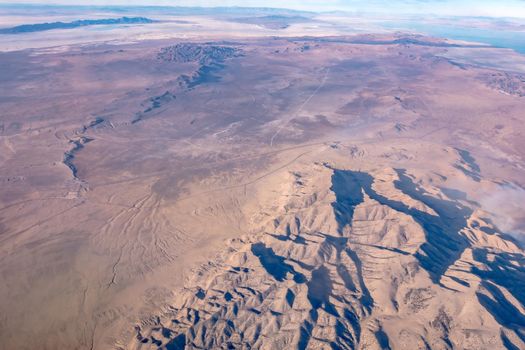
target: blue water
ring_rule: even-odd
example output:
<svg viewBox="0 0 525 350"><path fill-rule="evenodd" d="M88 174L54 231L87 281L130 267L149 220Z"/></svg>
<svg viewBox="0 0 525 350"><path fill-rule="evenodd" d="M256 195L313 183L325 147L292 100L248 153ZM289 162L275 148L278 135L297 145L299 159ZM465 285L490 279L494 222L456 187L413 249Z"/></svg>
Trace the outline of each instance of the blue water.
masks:
<svg viewBox="0 0 525 350"><path fill-rule="evenodd" d="M445 25L438 25L413 22L385 22L380 25L387 29L406 30L443 38L488 44L495 47L506 48L512 49L520 53L525 54L525 32L479 28L461 26Z"/></svg>

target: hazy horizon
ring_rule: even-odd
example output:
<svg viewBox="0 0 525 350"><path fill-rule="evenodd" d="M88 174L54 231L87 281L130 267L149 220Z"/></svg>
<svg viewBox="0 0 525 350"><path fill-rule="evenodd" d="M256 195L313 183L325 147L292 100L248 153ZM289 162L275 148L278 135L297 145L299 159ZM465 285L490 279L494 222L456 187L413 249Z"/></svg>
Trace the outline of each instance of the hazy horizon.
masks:
<svg viewBox="0 0 525 350"><path fill-rule="evenodd" d="M525 0L510 0L497 2L487 1L462 0L458 1L444 0L398 0L387 2L380 0L367 1L361 0L291 1L284 3L275 0L265 1L256 0L242 1L236 0L226 1L210 0L196 1L182 0L178 1L168 0L157 0L145 2L144 0L100 0L86 1L82 0L70 1L61 0L51 1L35 0L22 3L15 3L11 0L0 0L0 4L21 6L28 5L84 6L160 6L203 7L261 7L320 12L327 11L345 11L369 13L384 13L401 15L418 14L453 16L473 16L525 18Z"/></svg>

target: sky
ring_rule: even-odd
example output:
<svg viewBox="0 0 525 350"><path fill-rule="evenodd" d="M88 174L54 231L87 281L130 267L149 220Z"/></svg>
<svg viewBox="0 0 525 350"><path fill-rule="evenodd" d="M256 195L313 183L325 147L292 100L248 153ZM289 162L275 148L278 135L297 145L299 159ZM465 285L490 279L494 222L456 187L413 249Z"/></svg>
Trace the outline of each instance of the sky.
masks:
<svg viewBox="0 0 525 350"><path fill-rule="evenodd" d="M9 0L0 0L0 3L19 3L23 2L40 4L87 5L156 5L179 6L232 6L255 7L273 7L315 11L331 11L335 10L407 14L416 14L420 13L444 15L475 16L502 17L518 17L525 18L525 0L391 0L289 0L285 1L271 0L29 0L25 1Z"/></svg>

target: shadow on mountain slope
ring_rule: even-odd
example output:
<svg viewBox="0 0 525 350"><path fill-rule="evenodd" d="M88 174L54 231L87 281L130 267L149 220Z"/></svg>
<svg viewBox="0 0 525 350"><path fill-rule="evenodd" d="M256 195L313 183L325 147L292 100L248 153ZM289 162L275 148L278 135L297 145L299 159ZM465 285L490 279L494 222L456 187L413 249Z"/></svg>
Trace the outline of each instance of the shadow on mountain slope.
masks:
<svg viewBox="0 0 525 350"><path fill-rule="evenodd" d="M379 203L399 212L409 215L422 227L425 233L426 239L415 256L424 268L431 274L434 283L439 283L441 277L445 272L461 255L467 245L467 241L462 235L460 231L467 226L467 220L472 213L471 209L461 205L456 202L430 196L413 182L403 169L396 169L399 179L394 182L395 187L407 195L434 210L438 215L433 215L409 206L402 202L390 199L376 192L373 188L374 178L365 172L333 169L334 173L332 177L332 190L336 196L336 202L332 203L339 228L340 233L345 226L351 225L355 207L364 201L363 193Z"/></svg>

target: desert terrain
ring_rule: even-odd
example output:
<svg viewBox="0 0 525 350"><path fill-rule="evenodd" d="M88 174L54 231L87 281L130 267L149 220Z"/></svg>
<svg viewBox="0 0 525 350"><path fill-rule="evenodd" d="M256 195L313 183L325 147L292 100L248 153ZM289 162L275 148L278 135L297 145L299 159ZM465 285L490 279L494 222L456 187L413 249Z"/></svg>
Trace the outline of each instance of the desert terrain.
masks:
<svg viewBox="0 0 525 350"><path fill-rule="evenodd" d="M297 15L288 22L277 16L247 18L244 14L227 17L237 34L201 29L191 37L147 35L138 40L83 42L74 28L75 40L57 38L57 46L18 49L10 36L0 57L0 349L525 349L525 211L525 57L509 49L408 33L343 34L324 27L313 35L300 35L312 19ZM22 34L21 46L36 39Z"/></svg>

